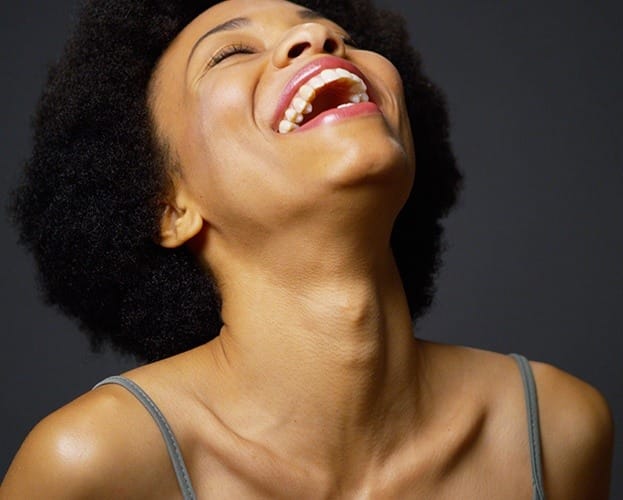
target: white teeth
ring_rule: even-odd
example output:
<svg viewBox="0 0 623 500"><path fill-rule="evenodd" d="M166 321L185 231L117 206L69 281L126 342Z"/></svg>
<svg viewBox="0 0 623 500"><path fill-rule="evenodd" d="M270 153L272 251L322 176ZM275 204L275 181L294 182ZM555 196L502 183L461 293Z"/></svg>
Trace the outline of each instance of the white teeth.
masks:
<svg viewBox="0 0 623 500"><path fill-rule="evenodd" d="M305 84L299 89L298 94L304 99L309 102L315 98L316 94L315 89L311 86L307 84Z"/></svg>
<svg viewBox="0 0 623 500"><path fill-rule="evenodd" d="M340 78L340 76L336 70L334 69L326 69L321 72L320 75L325 82L329 83L336 80Z"/></svg>
<svg viewBox="0 0 623 500"><path fill-rule="evenodd" d="M286 119L292 122L295 122L298 116L299 117L300 116L298 112L294 109L292 108L288 108L285 113L285 115Z"/></svg>
<svg viewBox="0 0 623 500"><path fill-rule="evenodd" d="M299 114L296 110L292 108L288 108L285 113L286 120L298 124L302 122L304 118L302 114Z"/></svg>
<svg viewBox="0 0 623 500"><path fill-rule="evenodd" d="M367 91L367 87L363 81L355 75L352 76L354 77L350 79L353 81L351 88L353 92L358 93L363 93Z"/></svg>
<svg viewBox="0 0 623 500"><path fill-rule="evenodd" d="M295 129L299 127L298 126L287 120L282 120L280 123L279 127L279 131L282 135L283 134L290 132Z"/></svg>
<svg viewBox="0 0 623 500"><path fill-rule="evenodd" d="M360 77L342 68L336 68L334 69L325 69L319 74L313 77L300 87L296 95L293 99L290 105L286 110L283 118L279 125L279 132L283 134L288 133L297 128L304 121L304 116L312 112L313 108L312 103L316 96L319 89L332 82L339 80L346 80L350 81L349 101L338 106L340 108L363 102L368 102L369 98L366 85Z"/></svg>
<svg viewBox="0 0 623 500"><path fill-rule="evenodd" d="M366 92L358 94L357 94L350 97L350 102L355 103L367 102L369 101L369 97Z"/></svg>
<svg viewBox="0 0 623 500"><path fill-rule="evenodd" d="M325 81L320 77L316 76L309 80L307 84L310 86L315 89L319 89L325 85Z"/></svg>
<svg viewBox="0 0 623 500"><path fill-rule="evenodd" d="M352 106L356 103L347 103L339 105L337 108L338 109L340 109Z"/></svg>
<svg viewBox="0 0 623 500"><path fill-rule="evenodd" d="M308 104L307 101L298 96L294 98L292 102L292 106L297 112L302 113L306 108Z"/></svg>

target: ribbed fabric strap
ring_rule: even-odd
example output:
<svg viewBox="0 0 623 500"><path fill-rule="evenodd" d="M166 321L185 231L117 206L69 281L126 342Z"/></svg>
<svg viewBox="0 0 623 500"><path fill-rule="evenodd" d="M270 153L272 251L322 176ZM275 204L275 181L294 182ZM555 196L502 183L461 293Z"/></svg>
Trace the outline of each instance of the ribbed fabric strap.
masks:
<svg viewBox="0 0 623 500"><path fill-rule="evenodd" d="M545 496L543 487L541 455L541 445L539 425L539 416L537 394L533 373L530 365L527 359L522 355L513 353L511 355L518 363L523 382L526 408L528 423L529 441L532 473L533 495L533 500L545 500Z"/></svg>
<svg viewBox="0 0 623 500"><path fill-rule="evenodd" d="M113 376L103 380L93 387L93 389L108 384L116 384L122 386L134 395L148 411L157 424L164 439L184 500L196 500L196 496L191 484L188 472L183 459L179 446L171 428L163 414L154 402L136 383L131 380L121 376Z"/></svg>

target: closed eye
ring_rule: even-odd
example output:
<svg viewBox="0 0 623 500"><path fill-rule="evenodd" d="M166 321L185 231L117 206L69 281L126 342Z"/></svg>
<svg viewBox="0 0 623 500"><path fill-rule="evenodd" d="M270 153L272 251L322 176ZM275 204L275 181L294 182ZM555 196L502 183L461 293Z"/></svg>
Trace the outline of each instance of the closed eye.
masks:
<svg viewBox="0 0 623 500"><path fill-rule="evenodd" d="M219 63L225 59L232 56L236 54L251 54L257 51L251 46L239 43L235 44L228 45L220 49L217 53L212 56L207 65L208 68L211 68Z"/></svg>
<svg viewBox="0 0 623 500"><path fill-rule="evenodd" d="M359 48L358 44L349 36L347 35L342 37L343 43L356 49Z"/></svg>

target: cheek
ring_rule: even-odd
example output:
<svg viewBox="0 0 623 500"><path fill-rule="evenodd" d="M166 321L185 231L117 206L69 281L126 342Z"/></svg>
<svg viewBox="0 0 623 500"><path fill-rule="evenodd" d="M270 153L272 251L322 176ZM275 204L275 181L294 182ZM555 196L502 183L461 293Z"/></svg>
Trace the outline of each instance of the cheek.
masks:
<svg viewBox="0 0 623 500"><path fill-rule="evenodd" d="M249 97L248 91L231 79L227 84L221 84L214 82L207 83L200 88L195 100L191 113L195 126L196 140L202 140L208 144L215 146L211 149L221 150L220 142L226 142L240 130L250 112Z"/></svg>
<svg viewBox="0 0 623 500"><path fill-rule="evenodd" d="M225 166L230 165L233 158L239 157L242 148L238 140L246 135L240 133L247 119L248 107L244 104L249 95L236 85L221 86L205 83L191 99L185 113L186 126L185 145L190 157L186 165L197 174L208 172L214 176L218 176ZM235 173L235 168L230 168L229 175Z"/></svg>
<svg viewBox="0 0 623 500"><path fill-rule="evenodd" d="M196 199L201 199L205 217L228 225L239 224L251 218L265 199L277 199L276 185L271 175L274 171L264 142L254 122L252 109L253 89L246 88L243 82L236 84L230 76L225 84L214 78L199 89L187 111L187 121L185 146L188 152L184 167L185 177Z"/></svg>
<svg viewBox="0 0 623 500"><path fill-rule="evenodd" d="M384 74L385 84L390 91L392 107L396 115L394 127L397 135L401 140L411 164L415 167L415 155L412 132L411 126L407 109L402 79L397 69L391 62L382 56L379 56L383 76Z"/></svg>

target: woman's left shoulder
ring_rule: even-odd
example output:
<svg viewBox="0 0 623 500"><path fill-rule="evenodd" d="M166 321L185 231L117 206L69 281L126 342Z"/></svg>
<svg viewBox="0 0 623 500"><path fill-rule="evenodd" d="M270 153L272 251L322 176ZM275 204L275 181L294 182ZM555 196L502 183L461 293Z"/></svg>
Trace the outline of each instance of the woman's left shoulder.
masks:
<svg viewBox="0 0 623 500"><path fill-rule="evenodd" d="M614 424L609 404L599 390L577 377L548 363L532 361L531 363L537 387L545 485L549 498L582 499L586 498L599 499L607 499L608 495L613 447Z"/></svg>
<svg viewBox="0 0 623 500"><path fill-rule="evenodd" d="M595 387L578 377L549 363L529 360L537 390L543 466L544 486L548 498L570 500L591 498L597 500L608 498L609 492L614 435L614 425L610 406L601 392ZM492 388L490 394L497 400L503 400L507 395L516 393L518 363L508 355L478 349L466 348L463 353L469 361L465 363L480 375L476 378ZM518 410L513 404L513 413Z"/></svg>
<svg viewBox="0 0 623 500"><path fill-rule="evenodd" d="M587 498L599 500L608 498L613 450L614 428L612 415L608 402L599 390L585 381L551 364L529 360L537 390L543 465L544 487L548 499L583 500ZM522 450L528 438L525 414L525 400L517 362L510 355L471 347L422 342L422 346L428 358L434 360L434 367L445 367L445 377L452 376L451 381L473 400L481 400L486 410L494 449L508 456L509 448ZM510 460L493 453L497 461ZM512 464L522 468L523 459Z"/></svg>

